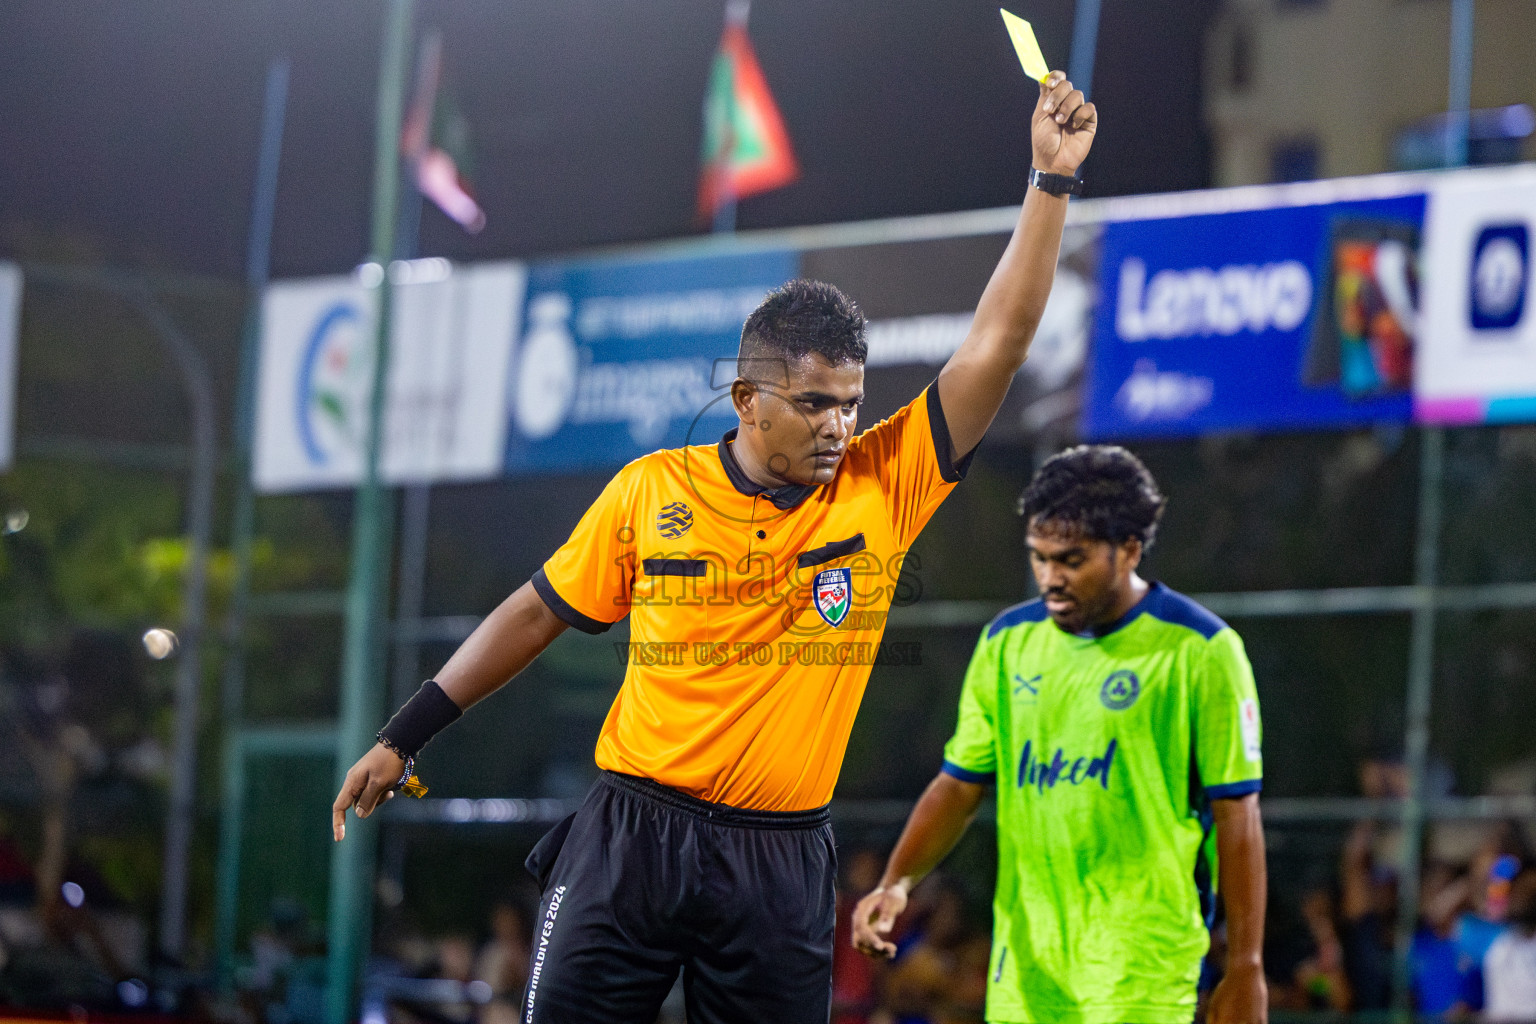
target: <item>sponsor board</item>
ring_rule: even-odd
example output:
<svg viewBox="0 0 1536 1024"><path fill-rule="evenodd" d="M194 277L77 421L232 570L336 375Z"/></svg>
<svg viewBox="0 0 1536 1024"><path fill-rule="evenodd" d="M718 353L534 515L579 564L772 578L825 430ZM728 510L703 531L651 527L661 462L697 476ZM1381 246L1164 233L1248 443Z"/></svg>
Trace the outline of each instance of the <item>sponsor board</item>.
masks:
<svg viewBox="0 0 1536 1024"><path fill-rule="evenodd" d="M1190 435L1213 430L1270 430L1343 426L1408 419L1417 308L1416 258L1425 197L1413 193L1402 197L1105 223L1084 419L1085 433L1093 439Z"/></svg>
<svg viewBox="0 0 1536 1024"><path fill-rule="evenodd" d="M525 271L520 263L490 263L454 269L441 259L397 264L380 472L387 483L481 480L500 474L504 442L506 369L521 312ZM284 492L355 486L362 478L373 363L377 290L367 288L354 277L331 277L274 283L265 294L253 474L259 492Z"/></svg>
<svg viewBox="0 0 1536 1024"><path fill-rule="evenodd" d="M1427 257L1425 270L1424 337L1415 386L1415 418L1424 423L1449 425L1494 422L1536 421L1536 314L1531 291L1536 285L1532 243L1536 232L1536 169L1525 167L1448 175L1431 190L1425 233Z"/></svg>
<svg viewBox="0 0 1536 1024"><path fill-rule="evenodd" d="M743 322L766 294L794 276L799 264L790 250L679 259L601 260L535 265L530 272L524 330L510 367L509 426L506 432L505 468L508 473L571 472L619 465L659 448L715 442L737 419L728 398Z"/></svg>

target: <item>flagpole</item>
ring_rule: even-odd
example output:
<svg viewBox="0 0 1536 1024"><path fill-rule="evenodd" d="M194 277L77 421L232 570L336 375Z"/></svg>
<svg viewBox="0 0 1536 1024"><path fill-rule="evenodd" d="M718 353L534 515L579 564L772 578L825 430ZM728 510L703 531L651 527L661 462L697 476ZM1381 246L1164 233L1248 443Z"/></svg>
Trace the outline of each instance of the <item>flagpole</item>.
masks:
<svg viewBox="0 0 1536 1024"><path fill-rule="evenodd" d="M1096 52L1096 44L1100 20L1101 0L1077 0L1074 13L1074 26L1071 50L1069 58L1069 76L1075 87L1083 92L1085 97L1091 97L1092 82Z"/></svg>
<svg viewBox="0 0 1536 1024"><path fill-rule="evenodd" d="M724 122L725 137L721 149L721 158L713 172L716 176L721 198L714 215L712 229L715 234L735 233L737 217L737 198L730 164L735 145L734 133L735 115L733 110L727 112ZM750 14L750 0L727 0L724 18L726 28L736 27L745 32ZM728 102L734 106L735 99L734 90L730 90Z"/></svg>
<svg viewBox="0 0 1536 1024"><path fill-rule="evenodd" d="M223 789L216 877L215 964L219 990L227 994L233 990L241 844L244 815L244 754L238 745L244 702L246 625L255 519L255 495L251 476L255 400L261 336L263 295L270 273L270 253L290 68L288 58L277 58L268 66L256 179L251 214L246 265L247 307L241 347L233 433L235 504L230 543L233 556L233 574L226 632L227 652L220 692L224 735Z"/></svg>

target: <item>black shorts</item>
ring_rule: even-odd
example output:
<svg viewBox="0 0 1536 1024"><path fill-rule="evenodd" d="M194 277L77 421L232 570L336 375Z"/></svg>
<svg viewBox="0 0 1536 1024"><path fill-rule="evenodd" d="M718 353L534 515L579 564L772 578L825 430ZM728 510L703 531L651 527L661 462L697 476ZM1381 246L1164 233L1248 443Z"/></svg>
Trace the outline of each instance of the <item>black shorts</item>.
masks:
<svg viewBox="0 0 1536 1024"><path fill-rule="evenodd" d="M532 961L521 1014L526 1024L652 1024L681 969L689 1024L827 1024L830 1008L836 861L828 809L799 812L746 811L698 800L647 779L605 772L589 793L581 809L544 836L527 860L544 893L534 928Z"/></svg>

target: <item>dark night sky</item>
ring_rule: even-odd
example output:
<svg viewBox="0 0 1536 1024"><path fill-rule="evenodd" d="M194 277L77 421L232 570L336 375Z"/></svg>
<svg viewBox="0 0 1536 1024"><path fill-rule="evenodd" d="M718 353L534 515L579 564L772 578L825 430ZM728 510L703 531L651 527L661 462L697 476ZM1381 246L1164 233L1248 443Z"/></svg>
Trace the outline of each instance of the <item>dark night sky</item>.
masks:
<svg viewBox="0 0 1536 1024"><path fill-rule="evenodd" d="M229 277L241 275L265 65L273 54L289 55L293 69L274 248L274 275L289 276L349 269L366 251L374 105L382 0L8 0L0 15L0 255L84 259ZM476 188L489 213L489 227L472 240L430 208L424 216L421 251L466 259L528 255L691 233L704 81L720 28L721 4L710 0L418 0L416 25L443 29L447 82L475 132ZM1026 118L1035 93L1017 66L993 1L754 0L750 33L804 169L800 183L741 204L740 228L772 227L1003 205L1018 201L1029 156ZM1094 97L1102 112L1102 134L1085 170L1091 195L1197 188L1208 182L1208 163L1199 109L1201 35L1216 0L1119 1L1105 4ZM1033 20L1052 65L1067 64L1071 0L1020 1L1011 8Z"/></svg>

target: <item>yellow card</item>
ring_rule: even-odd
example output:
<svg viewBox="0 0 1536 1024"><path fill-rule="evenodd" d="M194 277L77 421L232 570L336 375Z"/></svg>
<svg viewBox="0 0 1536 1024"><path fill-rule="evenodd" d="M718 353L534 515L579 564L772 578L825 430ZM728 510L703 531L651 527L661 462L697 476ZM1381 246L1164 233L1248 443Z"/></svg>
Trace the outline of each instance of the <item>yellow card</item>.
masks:
<svg viewBox="0 0 1536 1024"><path fill-rule="evenodd" d="M999 9L1024 70L1029 76L1038 82L1043 82L1050 73L1050 69L1042 53L1030 23L1005 10Z"/></svg>

